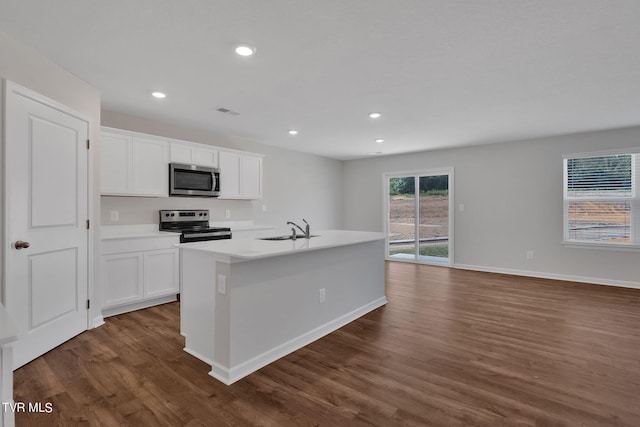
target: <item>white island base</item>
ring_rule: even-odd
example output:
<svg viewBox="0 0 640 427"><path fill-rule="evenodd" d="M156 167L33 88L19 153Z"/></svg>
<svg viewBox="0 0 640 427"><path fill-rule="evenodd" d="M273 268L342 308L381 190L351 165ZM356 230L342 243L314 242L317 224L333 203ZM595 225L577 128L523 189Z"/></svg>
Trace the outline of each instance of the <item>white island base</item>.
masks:
<svg viewBox="0 0 640 427"><path fill-rule="evenodd" d="M233 240L180 244L182 265L181 332L185 338L185 351L210 365L210 375L228 385L274 361L330 333L387 302L384 291L384 234L333 230L318 232L320 237L290 241Z"/></svg>

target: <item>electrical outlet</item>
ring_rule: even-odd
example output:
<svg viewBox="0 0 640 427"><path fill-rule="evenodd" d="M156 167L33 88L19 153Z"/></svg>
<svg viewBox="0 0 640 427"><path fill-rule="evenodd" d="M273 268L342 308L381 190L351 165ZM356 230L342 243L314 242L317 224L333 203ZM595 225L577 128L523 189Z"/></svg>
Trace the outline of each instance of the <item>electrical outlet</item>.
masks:
<svg viewBox="0 0 640 427"><path fill-rule="evenodd" d="M119 220L119 211L110 211L110 220L113 222L118 222Z"/></svg>
<svg viewBox="0 0 640 427"><path fill-rule="evenodd" d="M326 300L326 292L325 288L320 288L319 291L319 303L324 303Z"/></svg>
<svg viewBox="0 0 640 427"><path fill-rule="evenodd" d="M229 218L231 217L231 213L230 209L226 209L225 212L225 218Z"/></svg>
<svg viewBox="0 0 640 427"><path fill-rule="evenodd" d="M459 210L460 212L464 212L465 208L465 205L462 203L460 203L459 206Z"/></svg>
<svg viewBox="0 0 640 427"><path fill-rule="evenodd" d="M267 206L268 205L264 204L262 206L262 212L266 212L267 210Z"/></svg>
<svg viewBox="0 0 640 427"><path fill-rule="evenodd" d="M218 283L217 287L218 289L218 293L224 295L226 294L226 276L221 274L219 275L218 276Z"/></svg>
<svg viewBox="0 0 640 427"><path fill-rule="evenodd" d="M534 258L534 251L530 250L526 252L526 259L529 259L530 260Z"/></svg>

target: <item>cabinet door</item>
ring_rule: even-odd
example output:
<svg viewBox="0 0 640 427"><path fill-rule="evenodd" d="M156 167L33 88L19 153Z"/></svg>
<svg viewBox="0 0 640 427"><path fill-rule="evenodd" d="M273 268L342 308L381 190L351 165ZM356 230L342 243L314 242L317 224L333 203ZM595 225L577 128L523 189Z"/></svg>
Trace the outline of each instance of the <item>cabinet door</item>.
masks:
<svg viewBox="0 0 640 427"><path fill-rule="evenodd" d="M144 253L144 297L148 298L179 293L179 251L176 247L175 249L169 249L153 251L148 251Z"/></svg>
<svg viewBox="0 0 640 427"><path fill-rule="evenodd" d="M241 166L241 195L243 198L254 199L262 198L262 157L243 156Z"/></svg>
<svg viewBox="0 0 640 427"><path fill-rule="evenodd" d="M187 164L193 164L210 167L218 167L218 151L203 144L193 144L193 145L176 142L170 144L170 158L171 162Z"/></svg>
<svg viewBox="0 0 640 427"><path fill-rule="evenodd" d="M172 163L192 164L194 159L193 158L193 148L185 144L175 143L172 142L170 145L170 159Z"/></svg>
<svg viewBox="0 0 640 427"><path fill-rule="evenodd" d="M102 194L129 194L132 190L132 178L131 174L132 170L131 156L132 140L130 136L103 133L101 136L100 159L100 186Z"/></svg>
<svg viewBox="0 0 640 427"><path fill-rule="evenodd" d="M143 254L139 252L113 255L107 255L102 257L102 268L103 308L105 308L138 301L143 298Z"/></svg>
<svg viewBox="0 0 640 427"><path fill-rule="evenodd" d="M164 141L158 141L145 139L133 138L132 157L133 173L133 193L137 195L156 196L163 196L168 197L168 144Z"/></svg>
<svg viewBox="0 0 640 427"><path fill-rule="evenodd" d="M241 156L238 154L230 152L221 151L219 154L220 172L220 198L240 198L240 168Z"/></svg>
<svg viewBox="0 0 640 427"><path fill-rule="evenodd" d="M213 167L218 167L218 154L217 150L212 149L204 147L194 147L193 160L195 164L204 166Z"/></svg>

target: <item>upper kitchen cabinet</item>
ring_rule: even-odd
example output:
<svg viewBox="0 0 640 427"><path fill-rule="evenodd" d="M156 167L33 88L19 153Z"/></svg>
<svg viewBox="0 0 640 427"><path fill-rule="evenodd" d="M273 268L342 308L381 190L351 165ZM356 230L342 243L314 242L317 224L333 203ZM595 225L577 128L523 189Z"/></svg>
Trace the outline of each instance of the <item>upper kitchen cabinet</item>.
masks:
<svg viewBox="0 0 640 427"><path fill-rule="evenodd" d="M112 134L103 132L101 135L100 160L100 185L102 194L128 194L132 192L132 136Z"/></svg>
<svg viewBox="0 0 640 427"><path fill-rule="evenodd" d="M114 195L164 197L168 197L168 178L169 146L166 141L150 137L142 137L129 134L102 130L101 139L101 195Z"/></svg>
<svg viewBox="0 0 640 427"><path fill-rule="evenodd" d="M218 167L218 150L202 144L192 144L180 142L171 142L170 147L170 160L174 163L193 164L201 166L214 167Z"/></svg>
<svg viewBox="0 0 640 427"><path fill-rule="evenodd" d="M231 151L219 151L220 181L220 198L233 199L258 199L262 197L262 156L248 153Z"/></svg>
<svg viewBox="0 0 640 427"><path fill-rule="evenodd" d="M263 155L168 138L112 128L101 127L101 195L162 197L168 197L169 177L169 163L178 163L211 167L218 167L220 171L220 199L258 199L262 197L262 159Z"/></svg>

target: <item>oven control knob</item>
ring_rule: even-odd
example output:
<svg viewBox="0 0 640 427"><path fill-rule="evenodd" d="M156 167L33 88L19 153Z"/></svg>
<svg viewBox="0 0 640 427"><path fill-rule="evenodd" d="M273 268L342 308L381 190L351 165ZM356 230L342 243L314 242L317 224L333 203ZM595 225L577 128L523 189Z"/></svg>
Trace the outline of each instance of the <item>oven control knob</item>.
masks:
<svg viewBox="0 0 640 427"><path fill-rule="evenodd" d="M175 213L171 213L171 217L174 217L175 215Z"/></svg>

